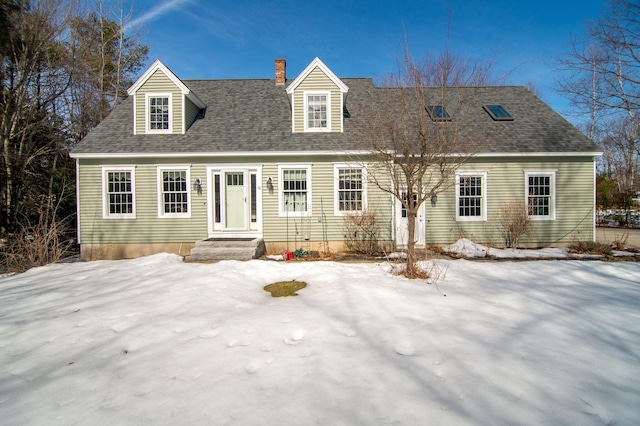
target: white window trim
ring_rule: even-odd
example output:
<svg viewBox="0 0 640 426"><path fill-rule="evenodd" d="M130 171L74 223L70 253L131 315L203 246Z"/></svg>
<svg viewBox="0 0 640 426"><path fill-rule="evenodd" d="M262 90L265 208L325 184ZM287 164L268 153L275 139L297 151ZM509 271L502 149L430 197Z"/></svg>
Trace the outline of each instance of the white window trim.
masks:
<svg viewBox="0 0 640 426"><path fill-rule="evenodd" d="M279 217L307 217L312 216L312 180L311 176L312 168L310 164L278 164L278 195ZM287 212L284 208L284 199L283 170L304 169L307 171L307 212Z"/></svg>
<svg viewBox="0 0 640 426"><path fill-rule="evenodd" d="M146 133L153 134L164 134L173 132L173 106L172 93L145 93L145 125ZM164 97L168 98L168 105L169 109L168 120L168 129L150 129L150 98L164 98Z"/></svg>
<svg viewBox="0 0 640 426"><path fill-rule="evenodd" d="M344 216L354 214L360 214L367 210L368 206L368 191L366 165L354 163L334 163L334 216ZM362 210L341 211L339 208L339 169L354 169L360 169L362 174Z"/></svg>
<svg viewBox="0 0 640 426"><path fill-rule="evenodd" d="M192 204L192 200L190 170L190 166L186 165L163 165L161 166L157 166L157 190L158 212L158 218L191 218ZM163 182L162 175L164 171L186 171L185 175L187 186L186 184L187 196L187 213L164 213Z"/></svg>
<svg viewBox="0 0 640 426"><path fill-rule="evenodd" d="M488 200L487 193L487 187L488 171L459 171L456 173L455 196L456 202L455 206L456 212L456 221L465 222L470 222L487 221ZM460 177L475 177L479 176L482 178L481 195L481 216L460 216L459 211L460 189Z"/></svg>
<svg viewBox="0 0 640 426"><path fill-rule="evenodd" d="M332 113L331 104L331 91L303 91L303 105L304 132L330 132L332 127L331 126L331 111ZM308 127L308 97L317 95L322 95L327 97L327 128L312 128Z"/></svg>
<svg viewBox="0 0 640 426"><path fill-rule="evenodd" d="M136 219L136 209L135 178L135 166L102 166L102 188L103 210L103 219ZM113 214L109 213L108 181L107 176L107 172L120 172L122 171L127 171L131 173L132 210L132 213L121 214Z"/></svg>
<svg viewBox="0 0 640 426"><path fill-rule="evenodd" d="M550 198L549 215L529 215L528 216L529 220L540 221L551 221L556 220L556 174L557 170L524 170L525 180L525 195L525 207L528 214L529 208L528 209L529 193L529 176L550 176Z"/></svg>

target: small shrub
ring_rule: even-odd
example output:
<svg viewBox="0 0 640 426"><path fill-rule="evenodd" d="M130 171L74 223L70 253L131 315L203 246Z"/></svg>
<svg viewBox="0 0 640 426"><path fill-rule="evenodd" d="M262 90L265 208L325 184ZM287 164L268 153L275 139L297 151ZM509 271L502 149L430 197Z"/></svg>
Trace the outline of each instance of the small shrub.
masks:
<svg viewBox="0 0 640 426"><path fill-rule="evenodd" d="M370 255L378 254L380 250L378 238L380 232L375 212L371 211L363 211L360 213L351 214L344 216L343 227L345 238L345 245L352 252Z"/></svg>
<svg viewBox="0 0 640 426"><path fill-rule="evenodd" d="M612 247L609 245L597 242L591 241L577 241L568 246L569 251L581 254L589 254L608 255L612 255Z"/></svg>
<svg viewBox="0 0 640 426"><path fill-rule="evenodd" d="M520 237L527 235L531 230L531 222L527 214L525 203L522 201L510 201L504 203L500 216L500 224L506 247L517 248Z"/></svg>
<svg viewBox="0 0 640 426"><path fill-rule="evenodd" d="M0 269L15 272L22 272L34 267L57 262L71 253L75 241L68 236L68 232L65 221L59 221L55 216L56 207L54 198L41 196L38 208L37 206L38 219L37 223L31 223L27 218L19 231L6 236L6 241L0 247Z"/></svg>
<svg viewBox="0 0 640 426"><path fill-rule="evenodd" d="M612 240L611 246L617 250L622 250L626 249L627 242L629 237L629 233L621 233L620 235L616 235L616 236L613 241Z"/></svg>

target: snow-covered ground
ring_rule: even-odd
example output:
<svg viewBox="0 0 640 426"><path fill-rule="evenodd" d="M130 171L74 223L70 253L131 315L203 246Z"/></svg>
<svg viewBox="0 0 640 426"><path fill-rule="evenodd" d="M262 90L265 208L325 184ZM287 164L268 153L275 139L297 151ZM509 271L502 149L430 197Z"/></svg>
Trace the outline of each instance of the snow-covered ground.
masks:
<svg viewBox="0 0 640 426"><path fill-rule="evenodd" d="M163 254L134 260L50 265L0 280L0 423L11 425L106 425L123 424L352 425L356 424L445 425L547 424L552 425L636 425L640 415L640 263L561 260L520 262L437 261L442 276L438 287L392 275L386 263L348 264L321 262L225 261L213 264L185 264L176 256ZM298 297L272 298L262 286L291 278L308 282Z"/></svg>
<svg viewBox="0 0 640 426"><path fill-rule="evenodd" d="M502 249L485 246L474 242L468 239L460 239L453 244L443 247L444 251L459 257L468 258L481 258L490 257L500 259L522 259L526 258L533 259L598 259L604 256L595 254L583 254L570 252L567 248L563 247L532 249L518 249L508 248ZM615 257L634 256L640 255L636 252L613 250L611 254Z"/></svg>

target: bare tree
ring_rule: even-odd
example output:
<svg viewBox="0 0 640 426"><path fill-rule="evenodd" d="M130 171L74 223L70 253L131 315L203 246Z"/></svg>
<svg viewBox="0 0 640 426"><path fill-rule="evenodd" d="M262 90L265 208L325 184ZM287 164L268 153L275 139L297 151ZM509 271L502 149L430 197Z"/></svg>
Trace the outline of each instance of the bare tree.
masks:
<svg viewBox="0 0 640 426"><path fill-rule="evenodd" d="M52 129L60 127L56 120L55 102L68 86L67 62L66 51L60 43L60 37L65 27L66 12L61 1L45 0L20 3L20 7L12 16L12 25L9 42L0 65L0 139L2 146L0 180L0 231L15 224L18 208L29 167L52 149Z"/></svg>
<svg viewBox="0 0 640 426"><path fill-rule="evenodd" d="M73 83L67 97L69 113L71 117L71 133L75 142L79 141L111 112L115 106L127 96L126 90L134 81L137 74L147 58L148 47L141 44L135 32L124 33L132 14L119 1L107 9L101 0L96 5L96 9L83 16L75 16L71 19L69 41L73 64Z"/></svg>
<svg viewBox="0 0 640 426"><path fill-rule="evenodd" d="M419 275L416 266L416 216L422 203L455 184L455 173L461 166L472 158L484 144L484 136L465 127L471 110L478 107L477 98L479 88L495 82L490 80L492 63L478 64L455 55L448 50L438 56L415 61L407 47L399 63L398 72L392 75L371 93L368 115L368 128L363 143L371 153L373 160L368 167L368 178L381 190L392 195L401 203L407 214L408 230L406 275L410 277Z"/></svg>
<svg viewBox="0 0 640 426"><path fill-rule="evenodd" d="M611 177L611 172L615 170L618 178L623 179L618 186L638 187L636 171L640 152L640 140L627 137L635 134L640 123L640 30L640 4L634 0L609 0L602 15L588 23L583 39L573 39L571 43L571 55L558 61L561 69L566 71L565 76L558 84L559 90L567 95L577 111L587 116L586 135L601 144L605 151L601 164L607 176ZM624 170L628 173L625 177L619 174ZM616 142L611 138L622 138ZM610 164L612 160L621 164Z"/></svg>
<svg viewBox="0 0 640 426"><path fill-rule="evenodd" d="M607 171L609 176L613 178L616 184L616 192L622 196L622 200L627 199L628 204L636 189L639 164L638 159L638 152L640 136L640 123L628 117L620 117L607 123L601 143L606 152Z"/></svg>

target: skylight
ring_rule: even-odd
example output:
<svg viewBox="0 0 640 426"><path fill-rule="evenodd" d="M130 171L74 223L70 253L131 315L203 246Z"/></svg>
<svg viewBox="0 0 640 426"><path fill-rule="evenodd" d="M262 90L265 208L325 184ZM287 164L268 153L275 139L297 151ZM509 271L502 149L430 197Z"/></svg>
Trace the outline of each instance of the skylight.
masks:
<svg viewBox="0 0 640 426"><path fill-rule="evenodd" d="M444 106L440 105L431 105L426 107L427 110L431 117L435 121L451 121L451 116L446 110Z"/></svg>
<svg viewBox="0 0 640 426"><path fill-rule="evenodd" d="M497 121L511 121L514 119L509 112L501 105L485 105L483 107L492 118Z"/></svg>

